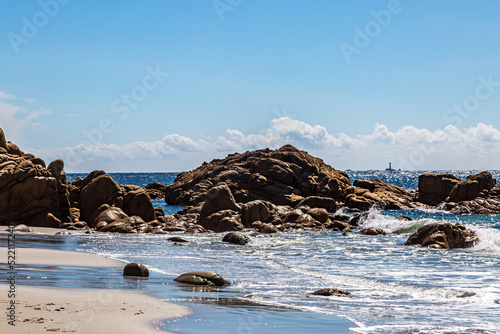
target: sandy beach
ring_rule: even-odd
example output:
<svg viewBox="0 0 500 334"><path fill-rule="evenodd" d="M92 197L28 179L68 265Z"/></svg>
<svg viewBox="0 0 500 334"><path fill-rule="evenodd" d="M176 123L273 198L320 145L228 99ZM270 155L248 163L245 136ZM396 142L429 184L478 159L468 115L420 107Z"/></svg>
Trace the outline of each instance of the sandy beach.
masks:
<svg viewBox="0 0 500 334"><path fill-rule="evenodd" d="M31 232L17 232L16 230L16 233L36 233L51 234L55 234L59 232L67 233L71 231L66 230L68 229L49 227L38 227L30 226ZM0 234L5 233L3 234L9 233L8 227L6 226L0 230Z"/></svg>
<svg viewBox="0 0 500 334"><path fill-rule="evenodd" d="M16 248L16 264L33 265L67 266L92 267L123 267L125 263L105 258L95 254L78 252L33 248ZM0 247L0 259L7 259L7 248Z"/></svg>
<svg viewBox="0 0 500 334"><path fill-rule="evenodd" d="M5 284L0 284L0 307L4 310L0 328L0 333L41 333L54 332L77 333L161 333L161 320L188 315L190 310L184 307L164 302L159 299L134 291L90 289L43 288L20 285L15 286L15 298L9 298L9 286ZM123 263L92 254L65 251L28 248L16 248L16 264L92 267L123 267ZM8 308L12 299L16 302L15 316L16 316L15 326L9 325ZM0 248L0 257L7 259L7 248Z"/></svg>

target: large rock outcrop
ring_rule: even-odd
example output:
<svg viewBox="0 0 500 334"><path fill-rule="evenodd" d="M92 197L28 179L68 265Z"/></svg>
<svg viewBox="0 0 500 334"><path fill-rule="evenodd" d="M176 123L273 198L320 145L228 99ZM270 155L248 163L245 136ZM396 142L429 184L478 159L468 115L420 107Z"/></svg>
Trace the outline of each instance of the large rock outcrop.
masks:
<svg viewBox="0 0 500 334"><path fill-rule="evenodd" d="M440 204L440 208L447 210L455 214L500 214L500 187L489 172L483 172L478 174L469 176L465 180L461 180L450 174L424 174L419 177L419 186L418 193L416 201L430 205L436 205Z"/></svg>
<svg viewBox="0 0 500 334"><path fill-rule="evenodd" d="M102 171L94 171L85 178L80 178L72 182L67 181L63 160L59 159L52 162L46 168L45 161L30 154L25 154L14 144L6 141L3 131L0 127L0 225L18 224L23 223L29 226L67 227L86 226L95 227L97 216L108 208L113 207L123 209L125 216L107 225L105 230L124 232L143 232L148 230L145 222L156 221L156 214L147 191L139 186L120 186L108 175Z"/></svg>
<svg viewBox="0 0 500 334"><path fill-rule="evenodd" d="M277 205L294 205L304 198L310 196L330 197L340 201L344 201L347 189L350 185L349 177L343 172L335 170L320 159L301 151L290 145L286 145L276 151L267 149L242 153L231 154L224 159L216 159L209 163L205 163L195 170L179 174L174 183L166 187L165 194L165 199L168 204L181 205L196 205L206 200L207 193L214 187L225 184L230 188L237 203L244 203L256 200L265 200Z"/></svg>
<svg viewBox="0 0 500 334"><path fill-rule="evenodd" d="M47 167L43 160L32 155L23 153L16 145L6 140L2 129L0 129L0 225L24 223L29 226L51 226L77 229L89 227L101 231L129 233L164 233L179 231L190 233L212 231L216 232L235 231L252 228L262 233L274 233L291 228L308 228L321 230L348 231L364 216L353 217L335 214L336 209L344 206L365 210L374 205L384 209L406 209L416 207L411 193L399 187L376 180L372 181L356 180L352 187L348 175L334 169L319 159L288 145L276 150L267 149L230 155L224 159L213 160L192 171L179 174L174 183L166 187L155 183L148 185L147 189L132 185L119 185L103 171L94 171L84 178L79 178L73 182L67 181L62 159L53 161ZM462 181L450 175L423 175L420 179L418 199L421 203L434 205L445 200L441 206L453 213L500 213L500 187L487 171ZM188 205L175 215L166 215L161 206L155 210L150 197L161 198L163 190L167 204Z"/></svg>
<svg viewBox="0 0 500 334"><path fill-rule="evenodd" d="M449 195L454 188L461 180L453 175L451 174L424 174L419 176L417 201L425 204L432 205L436 205L445 200Z"/></svg>
<svg viewBox="0 0 500 334"><path fill-rule="evenodd" d="M451 191L446 201L449 202L454 202L469 201L475 199L483 190L488 191L492 189L496 185L496 180L492 177L491 173L485 171L481 173L467 177L465 180L459 182L455 186Z"/></svg>
<svg viewBox="0 0 500 334"><path fill-rule="evenodd" d="M137 216L148 222L152 221L156 219L154 208L148 193L141 187L131 185L123 186L118 185L110 176L100 171L95 171L88 175L94 177L76 180L72 184L77 188L72 191L80 196L77 202L80 209L81 219L87 222L90 227L95 227L98 222L95 218L101 213L97 210L103 205L115 206L122 209L128 216Z"/></svg>
<svg viewBox="0 0 500 334"><path fill-rule="evenodd" d="M11 160L4 155L0 155L0 225L8 225L12 223L23 223L29 226L43 226L58 227L61 223L59 209L60 208L57 184L57 180L47 171L40 166L36 166L25 160ZM6 162L10 163L5 166Z"/></svg>
<svg viewBox="0 0 500 334"><path fill-rule="evenodd" d="M491 190L482 190L477 197L472 200L466 201L462 201L457 203L453 202L449 202L445 203L445 208L449 210L452 214L500 214L500 185L496 184Z"/></svg>
<svg viewBox="0 0 500 334"><path fill-rule="evenodd" d="M416 200L419 202L431 205L436 205L443 201L450 202L454 202L469 201L475 199L484 190L489 191L495 186L496 180L492 177L491 173L485 171L481 173L467 177L464 181L450 174L424 174L419 177L418 194Z"/></svg>
<svg viewBox="0 0 500 334"><path fill-rule="evenodd" d="M0 225L18 224L23 223L29 226L42 226L59 227L61 223L69 221L69 204L67 198L66 182L63 167L59 162L52 162L50 170L46 169L44 161L29 154L24 154L16 145L6 141L3 131L0 127Z"/></svg>

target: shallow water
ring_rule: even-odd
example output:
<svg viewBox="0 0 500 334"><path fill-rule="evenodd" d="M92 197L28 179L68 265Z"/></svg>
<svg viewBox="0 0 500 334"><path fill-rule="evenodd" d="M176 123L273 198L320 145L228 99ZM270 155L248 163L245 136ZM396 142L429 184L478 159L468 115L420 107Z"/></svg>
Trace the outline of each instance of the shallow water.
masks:
<svg viewBox="0 0 500 334"><path fill-rule="evenodd" d="M243 247L220 242L224 234L181 235L191 243L176 245L166 239L173 235L155 235L81 234L57 241L37 241L47 246L96 253L127 262L140 262L147 265L153 273L149 282L132 282L130 286L143 288L173 302L188 303L194 302L195 316L166 324L167 329L190 333L200 332L200 328L209 328L216 332L233 332L236 327L242 332L344 332L347 327L354 333L500 333L500 216L458 216L435 210L407 210L395 212L387 211L380 212L374 211L363 227L379 227L390 233L385 236L366 236L355 233L345 236L340 233L312 231L294 231L272 235L249 235L253 242ZM459 222L476 231L481 241L474 248L463 250L437 250L403 245L409 235L423 225L437 221ZM180 288L172 280L177 274L197 270L215 271L233 283L230 287L218 292L199 292ZM349 172L351 178L380 179L414 190L421 172L388 173L376 171ZM342 288L352 293L351 297L332 297L310 296L311 292L324 287ZM136 180L133 174L122 174L120 183L139 184L151 179L142 175ZM112 284L110 280L123 284L122 277L110 275L102 284ZM160 201L155 201L169 212L176 212L180 207L171 207ZM411 216L414 220L410 222L396 220L395 217L403 214ZM457 171L453 173L462 177L475 173L472 171ZM175 174L165 174L156 178L173 180ZM339 325L338 330L332 331L334 324ZM342 324L338 317L346 319Z"/></svg>
<svg viewBox="0 0 500 334"><path fill-rule="evenodd" d="M176 283L172 280L178 275L166 274L150 265L152 257L157 262L168 261L169 257L144 255L140 250L133 256L129 255L109 256L127 262L136 261L147 264L150 269L150 277L146 279L134 279L122 277L122 268L99 268L71 266L31 265L15 265L17 289L22 290L23 285L66 288L124 289L139 290L170 302L187 306L194 313L187 317L164 321L158 328L181 333L254 333L258 332L277 333L299 331L309 333L346 333L353 323L345 319L314 312L305 312L284 307L263 305L241 298L244 292L236 288L228 289L219 289L191 286ZM80 232L70 235L17 234L18 245L54 249L75 250L94 253L97 245L113 240L108 246L111 250L114 244L126 242L132 245L143 244L173 243L165 240L165 236L128 236L108 238L106 234L88 235ZM0 247L5 247L7 242L5 236L0 234ZM139 248L131 247L131 253ZM19 255L21 247L16 247ZM0 269L7 269L2 265Z"/></svg>
<svg viewBox="0 0 500 334"><path fill-rule="evenodd" d="M275 235L253 236L251 245L241 246L222 243L223 234L184 235L191 243L176 246L165 239L170 236L120 236L114 235L82 236L84 249L118 259L146 263L152 270L172 277L187 271L206 270L215 271L231 281L233 285L225 291L243 301L343 317L356 323L350 330L360 333L395 333L418 332L424 333L475 332L493 333L497 331L500 322L500 230L489 225L499 217L467 217L466 226L476 230L482 241L476 247L466 250L441 250L404 246L407 237L421 225L436 221L429 212L407 211L416 221L404 222L394 219L394 213L373 213L373 218L365 226L381 227L393 233L386 236L343 235L339 233L308 231L289 232ZM323 287L336 287L351 291L352 297L325 297L308 294ZM456 221L461 218L449 215L439 220Z"/></svg>

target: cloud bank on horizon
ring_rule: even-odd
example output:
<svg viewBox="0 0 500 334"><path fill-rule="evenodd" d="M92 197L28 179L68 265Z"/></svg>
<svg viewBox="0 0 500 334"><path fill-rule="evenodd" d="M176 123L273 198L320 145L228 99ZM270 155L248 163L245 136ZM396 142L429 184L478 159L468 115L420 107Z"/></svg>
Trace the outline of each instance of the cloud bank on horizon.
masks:
<svg viewBox="0 0 500 334"><path fill-rule="evenodd" d="M342 133L332 134L322 125L310 125L305 122L287 117L273 119L270 127L257 133L246 134L236 129L229 129L222 135L217 138L192 138L178 134L167 134L160 140L148 142L139 141L123 145L100 143L89 145L84 144L46 149L36 149L31 152L49 161L60 158L64 159L70 172L85 172L104 166L115 166L113 171L131 171L127 166L140 162L141 169L133 171L181 171L195 168L205 160L221 158L230 153L267 148L276 149L288 143L318 156L337 169L383 169L390 160L394 167L406 170L421 169L495 169L500 162L496 154L500 148L500 131L491 125L480 123L467 129L461 130L452 125L448 125L441 130L432 131L417 128L411 125L392 131L382 124L376 123L372 133L359 135L352 137ZM374 161L378 161L377 166L370 163Z"/></svg>
<svg viewBox="0 0 500 334"><path fill-rule="evenodd" d="M275 149L287 144L291 144L300 149L305 150L323 159L337 169L384 169L388 162L392 162L394 167L409 170L496 169L500 162L497 153L500 149L500 130L491 125L481 123L462 130L450 124L441 129L433 131L408 125L392 131L385 124L375 123L372 133L350 136L342 132L333 133L321 125L312 125L291 116L278 116L272 120L268 128L261 129L258 133L245 133L239 129L228 129L218 137L194 138L177 133L167 134L155 141L139 141L122 144L107 143L101 140L92 142L84 140L78 145L30 149L26 146L21 148L42 158L49 162L56 159L65 159L67 172L89 172L95 169L105 169L109 172L119 172L140 171L148 172L161 171L181 171L195 168L205 161L224 157L228 154L266 148ZM51 111L38 106L36 100L16 97L0 90L0 126L6 131L7 139L19 144L24 144L24 137L44 127L43 117L51 115Z"/></svg>

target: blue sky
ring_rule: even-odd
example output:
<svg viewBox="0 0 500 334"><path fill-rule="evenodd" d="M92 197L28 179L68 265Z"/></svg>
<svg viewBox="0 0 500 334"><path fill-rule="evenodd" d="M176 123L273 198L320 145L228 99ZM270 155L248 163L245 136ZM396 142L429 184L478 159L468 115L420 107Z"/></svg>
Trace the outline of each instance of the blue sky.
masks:
<svg viewBox="0 0 500 334"><path fill-rule="evenodd" d="M500 142L500 3L489 1L289 1L228 0L184 1L90 1L69 0L15 1L0 1L0 124L9 140L49 161L58 158L66 159L67 171L177 171L195 168L203 162L235 152L267 147L276 148L289 142L320 157L338 169L381 169L391 160L397 169L498 169Z"/></svg>

